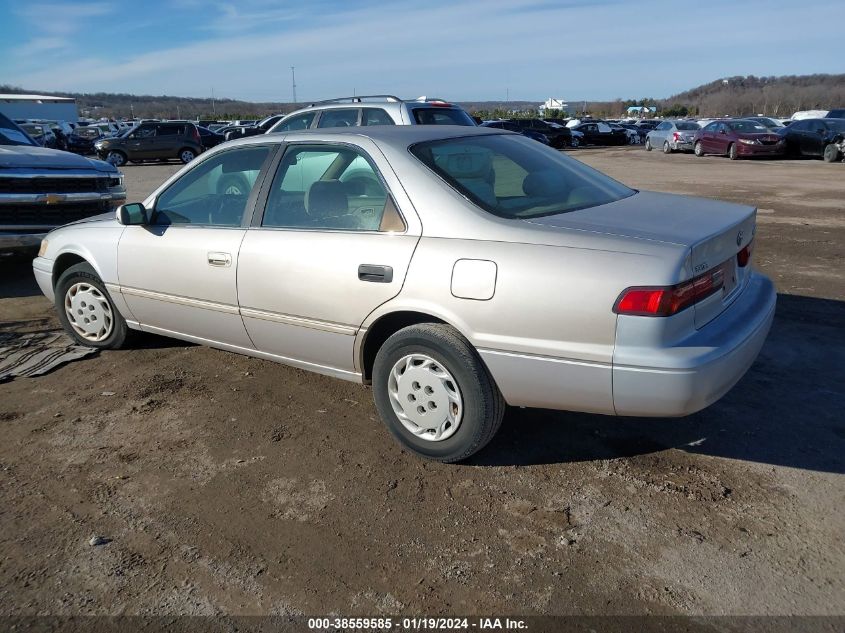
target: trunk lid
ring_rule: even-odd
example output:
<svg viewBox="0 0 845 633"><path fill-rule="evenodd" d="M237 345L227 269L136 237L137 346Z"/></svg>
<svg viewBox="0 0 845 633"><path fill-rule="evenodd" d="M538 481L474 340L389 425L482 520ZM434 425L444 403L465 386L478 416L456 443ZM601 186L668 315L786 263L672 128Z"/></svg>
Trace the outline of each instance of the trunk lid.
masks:
<svg viewBox="0 0 845 633"><path fill-rule="evenodd" d="M550 227L586 231L635 239L677 244L690 248L690 268L687 278L705 274L726 262L724 289L695 304L695 325L700 328L717 316L740 295L748 280L750 266L738 269L736 254L753 240L756 218L756 208L713 200L652 192L639 192L633 196L608 204L562 214L531 219L531 223ZM648 280L643 281L644 286L652 282Z"/></svg>

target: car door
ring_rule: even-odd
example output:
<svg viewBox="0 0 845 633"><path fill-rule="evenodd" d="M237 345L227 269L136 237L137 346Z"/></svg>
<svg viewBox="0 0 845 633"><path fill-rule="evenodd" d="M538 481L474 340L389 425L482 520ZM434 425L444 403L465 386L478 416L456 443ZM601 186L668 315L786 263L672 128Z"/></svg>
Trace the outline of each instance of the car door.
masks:
<svg viewBox="0 0 845 633"><path fill-rule="evenodd" d="M825 143L825 139L828 131L822 120L812 120L808 122L808 130L803 136L802 153L811 156L819 156L823 155Z"/></svg>
<svg viewBox="0 0 845 633"><path fill-rule="evenodd" d="M151 205L149 225L125 227L118 244L118 274L120 289L135 319L145 330L189 337L205 343L215 343L242 348L252 348L238 310L236 282L239 249L246 231L245 215L252 210L257 193L255 185L262 168L272 153L271 145L252 145L233 148L213 155L197 164L159 194ZM233 194L224 192L219 182L231 174L247 181L249 190Z"/></svg>
<svg viewBox="0 0 845 633"><path fill-rule="evenodd" d="M662 147L664 142L666 139L666 132L671 126L671 124L667 122L663 122L651 131L649 133L651 140L651 145L658 148Z"/></svg>
<svg viewBox="0 0 845 633"><path fill-rule="evenodd" d="M368 314L399 292L420 233L419 221L394 173L371 140L361 139L357 145L330 143L290 144L278 159L272 182L268 176L257 214L241 246L238 268L238 298L245 327L258 350L290 364L337 376L354 377L359 370L354 359L355 336Z"/></svg>
<svg viewBox="0 0 845 633"><path fill-rule="evenodd" d="M168 123L162 123L157 125L153 152L150 158L173 158L178 156L178 152L181 147L181 140L184 133L184 125Z"/></svg>
<svg viewBox="0 0 845 633"><path fill-rule="evenodd" d="M126 146L128 158L132 160L150 158L154 152L155 134L155 125L146 124L140 126L126 138Z"/></svg>

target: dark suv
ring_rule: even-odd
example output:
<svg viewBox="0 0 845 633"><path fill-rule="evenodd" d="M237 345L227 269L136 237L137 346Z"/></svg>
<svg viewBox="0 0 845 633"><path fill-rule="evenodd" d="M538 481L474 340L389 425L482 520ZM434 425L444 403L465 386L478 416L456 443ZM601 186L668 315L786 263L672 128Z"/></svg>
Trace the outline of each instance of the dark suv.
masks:
<svg viewBox="0 0 845 633"><path fill-rule="evenodd" d="M165 121L161 122L144 122L118 137L106 138L97 141L94 146L97 154L100 158L117 166L122 166L128 161L160 160L177 158L187 164L202 152L201 136L194 123L185 121Z"/></svg>

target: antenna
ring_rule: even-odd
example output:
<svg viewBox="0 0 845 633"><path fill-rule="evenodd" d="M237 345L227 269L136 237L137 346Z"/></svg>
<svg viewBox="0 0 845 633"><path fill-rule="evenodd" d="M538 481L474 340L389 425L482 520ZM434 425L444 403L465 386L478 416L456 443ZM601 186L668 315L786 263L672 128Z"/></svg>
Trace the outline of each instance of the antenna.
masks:
<svg viewBox="0 0 845 633"><path fill-rule="evenodd" d="M295 67L291 65L292 83L292 95L294 106L297 102L296 90L295 73Z"/></svg>

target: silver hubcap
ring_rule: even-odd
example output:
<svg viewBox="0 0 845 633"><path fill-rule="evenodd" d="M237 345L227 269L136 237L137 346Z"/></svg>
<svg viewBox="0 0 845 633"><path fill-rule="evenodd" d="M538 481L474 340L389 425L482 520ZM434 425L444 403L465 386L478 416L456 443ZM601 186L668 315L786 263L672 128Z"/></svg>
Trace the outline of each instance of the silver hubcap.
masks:
<svg viewBox="0 0 845 633"><path fill-rule="evenodd" d="M463 410L461 394L456 381L441 363L426 355L416 353L405 356L396 363L390 373L388 381L388 391L391 404L396 415L405 428L419 438L428 441L442 441L452 436L457 430L460 424Z"/></svg>
<svg viewBox="0 0 845 633"><path fill-rule="evenodd" d="M111 334L113 327L113 316L111 307L107 298L95 287L87 283L82 282L72 285L67 291L64 302L66 314L73 329L83 338L92 342L99 342L105 340Z"/></svg>
<svg viewBox="0 0 845 633"><path fill-rule="evenodd" d="M110 152L107 157L107 162L108 162L114 165L121 166L124 161L123 155L118 152Z"/></svg>
<svg viewBox="0 0 845 633"><path fill-rule="evenodd" d="M185 151L181 154L181 158L183 162L189 162L194 159L194 154L189 151Z"/></svg>

